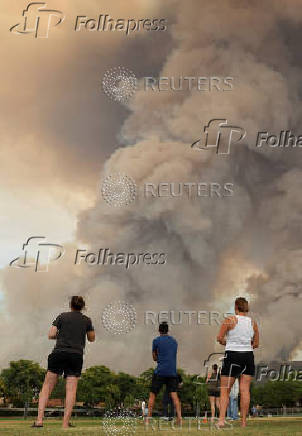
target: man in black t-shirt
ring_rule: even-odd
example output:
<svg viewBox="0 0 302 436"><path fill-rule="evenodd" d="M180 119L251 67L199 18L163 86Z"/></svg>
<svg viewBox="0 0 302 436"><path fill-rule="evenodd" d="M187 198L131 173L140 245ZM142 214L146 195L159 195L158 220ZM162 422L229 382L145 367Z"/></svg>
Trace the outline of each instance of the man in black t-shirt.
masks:
<svg viewBox="0 0 302 436"><path fill-rule="evenodd" d="M83 354L87 337L88 341L94 342L95 338L95 334L91 319L81 313L82 309L86 306L82 297L78 296L73 296L70 303L71 311L60 314L53 323L48 335L49 339L57 340L53 351L48 357L48 369L39 399L38 419L32 427L43 427L44 412L49 398L57 382L59 375L63 374L66 379L66 396L65 409L63 423L63 428L67 428L71 427L70 420L74 404L75 404L78 380L81 374L83 362Z"/></svg>

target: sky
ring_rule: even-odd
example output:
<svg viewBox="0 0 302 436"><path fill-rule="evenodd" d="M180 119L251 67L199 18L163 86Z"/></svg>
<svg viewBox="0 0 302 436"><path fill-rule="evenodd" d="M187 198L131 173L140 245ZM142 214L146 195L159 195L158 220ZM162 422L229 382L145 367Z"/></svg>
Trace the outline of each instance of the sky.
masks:
<svg viewBox="0 0 302 436"><path fill-rule="evenodd" d="M46 7L59 11L65 20L56 26L50 25L48 38L35 38L34 33L18 34L8 29L24 20L22 13L28 4L19 0L2 0L0 19L1 48L0 189L0 240L1 368L11 360L25 358L35 360L45 367L47 356L53 345L47 341L47 330L58 313L68 309L68 297L79 294L87 299L87 313L96 325L97 341L87 347L86 366L104 364L116 371L126 371L137 374L152 366L151 343L158 325L144 325L145 311L201 311L225 313L230 311L236 296L246 296L251 302L251 311L260 324L261 345L256 354L257 360L302 359L300 334L301 290L301 148L255 146L258 132L279 135L283 129L300 136L302 63L300 46L302 13L298 0L274 0L249 2L245 0L207 1L189 0L185 3L178 0L102 1L50 0ZM170 329L179 342L179 366L197 374L209 353L223 350L215 341L218 324L202 326L185 322ZM105 247L116 253L166 253L165 265L134 265L127 269L122 265L108 266L74 265L76 249L86 249L93 252ZM31 236L43 236L47 242L64 246L64 255L57 261L51 261L47 272L35 272L33 268L12 268L9 263L22 254L22 246ZM203 129L212 119L226 119L228 124L244 129L247 135L225 155L217 154L214 149L201 150L190 145L204 134ZM178 183L232 184L232 196L218 196L144 197L144 183ZM102 14L115 19L164 19L167 30L111 31L74 30L77 15L96 20ZM144 90L145 77L165 78L196 77L232 78L232 88L204 90L192 89ZM110 206L102 197L102 180L115 174L124 174L136 183L138 195L132 203L121 207ZM135 328L123 335L114 335L103 326L102 315L106 306L120 300L134 307L137 315ZM105 73L121 66L137 77L137 91L126 101L117 101L103 92L102 81ZM221 142L224 146L227 138L222 134Z"/></svg>

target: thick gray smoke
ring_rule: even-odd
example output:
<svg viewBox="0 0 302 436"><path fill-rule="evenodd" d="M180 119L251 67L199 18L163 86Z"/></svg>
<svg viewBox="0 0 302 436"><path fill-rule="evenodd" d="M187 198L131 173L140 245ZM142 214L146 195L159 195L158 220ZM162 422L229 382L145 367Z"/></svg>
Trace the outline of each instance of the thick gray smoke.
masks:
<svg viewBox="0 0 302 436"><path fill-rule="evenodd" d="M301 259L301 235L300 228L302 205L300 191L302 159L300 149L255 148L255 140L258 131L268 130L273 135L289 128L298 135L301 112L301 62L299 40L302 17L299 1L292 1L290 8L285 1L250 2L242 0L198 2L189 0L185 3L173 2L175 22L169 31L173 46L158 72L158 76L233 76L234 89L228 92L169 91L155 92L138 91L129 104L130 113L122 127L118 126L120 142L125 146L115 151L102 168L100 178L120 172L134 179L139 189L139 195L135 202L123 208L111 208L99 197L94 206L79 216L77 239L90 246L91 252L108 246L113 252L163 252L167 254L167 265L142 266L137 265L125 270L122 266L81 268L80 273L74 268L64 270L64 279L45 284L45 299L39 288L41 301L34 316L29 312L35 308L30 298L25 299L23 324L31 323L18 339L7 346L4 361L25 350L24 336L32 335L34 319L38 330L46 327L45 315L49 307L40 311L47 297L52 312L58 311L66 296L77 290L88 298L89 313L95 320L99 341L88 351L86 364L105 364L114 369L139 373L151 365L150 344L157 326L144 326L144 310L190 310L229 311L236 295L252 296L252 310L260 317L261 347L258 357L262 359L289 358L299 347L299 313L302 308L300 293ZM179 341L179 366L199 373L202 361L212 352L222 350L214 344L218 326L199 326L193 321L191 325L174 326L171 331ZM233 183L234 196L221 198L143 198L143 185L148 182L156 184L162 182L180 182ZM229 156L218 156L214 150L202 151L191 149L190 144L200 136L204 125L214 118L225 118L233 125L244 127L248 133L244 142L232 148ZM105 305L120 299L134 305L138 313L137 327L123 337L110 336L101 326L101 312ZM40 336L31 352L32 358L46 349ZM27 283L22 282L22 292L30 294L34 282L31 278ZM7 300L10 301L9 289L17 285L7 280ZM50 296L50 291L55 296L56 308ZM14 319L12 304L8 316ZM158 49L154 44L151 55Z"/></svg>

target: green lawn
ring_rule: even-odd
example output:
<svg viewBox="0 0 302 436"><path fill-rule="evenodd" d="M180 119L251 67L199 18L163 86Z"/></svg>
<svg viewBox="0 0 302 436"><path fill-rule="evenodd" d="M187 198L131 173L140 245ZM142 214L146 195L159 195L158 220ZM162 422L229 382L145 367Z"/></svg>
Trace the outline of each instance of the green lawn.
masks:
<svg viewBox="0 0 302 436"><path fill-rule="evenodd" d="M102 423L102 419L76 419L72 422L76 425L76 428L65 431L61 429L61 420L46 420L44 429L34 429L30 428L32 420L25 421L18 419L4 418L0 420L0 436L31 436L37 434L41 435L56 436L67 434L75 436L130 436L134 435L141 436L152 436L187 435L189 436L221 434L253 436L267 436L274 435L283 436L302 435L302 418L274 418L268 419L264 418L254 419L250 420L247 429L241 429L238 423L228 430L222 430L218 431L212 427L212 430L208 424L201 423L198 431L196 419L191 421L191 428L189 428L189 421L185 421L182 429L178 429L168 428L169 423L165 423L154 420L152 424L150 423L149 428L145 429L141 419L136 426L130 422L128 428L135 429L135 432L127 431L127 427L123 427L120 423L111 427L111 431L105 432Z"/></svg>

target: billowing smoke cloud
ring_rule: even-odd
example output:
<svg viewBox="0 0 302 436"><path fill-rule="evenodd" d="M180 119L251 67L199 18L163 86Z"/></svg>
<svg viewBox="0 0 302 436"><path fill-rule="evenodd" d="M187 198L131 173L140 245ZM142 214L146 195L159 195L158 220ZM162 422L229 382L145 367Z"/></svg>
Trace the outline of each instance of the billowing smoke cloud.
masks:
<svg viewBox="0 0 302 436"><path fill-rule="evenodd" d="M121 266L81 268L81 275L66 267L54 282L44 281L45 295L55 295L56 304L49 300L52 311L58 310L71 292L70 285L88 298L89 313L95 319L99 341L88 349L86 364L106 364L114 369L140 372L151 365L150 343L157 327L144 326L144 310L210 310L229 311L235 295L246 294L252 297L252 309L260 318L262 346L258 356L265 359L290 357L299 347L299 312L302 306L300 295L300 244L301 200L299 195L301 175L301 154L299 149L255 149L255 139L258 131L266 130L276 134L288 128L299 135L301 87L299 80L301 73L300 47L293 40L300 35L301 14L298 1L291 2L291 9L284 1L252 2L230 0L223 3L214 1L198 5L191 0L185 3L172 2L175 22L169 31L171 49L162 62L159 76L234 76L234 89L229 92L168 91L154 92L138 91L128 107L130 111L121 128L119 139L124 147L116 150L102 168L100 178L120 172L135 179L140 194L133 204L123 208L111 208L100 197L93 207L81 213L79 217L77 237L94 251L106 246L115 252L163 252L167 254L167 265L142 266L136 265L126 271ZM22 309L24 323L28 326L15 343L4 345L4 363L15 353L23 357L26 350L21 338L46 328L44 298L37 307L41 312L34 328L31 314L34 307L31 296L40 293L35 275L25 282L22 275L22 290L28 298L16 306L16 279L5 279L8 325L12 325ZM214 344L218 326L199 326L193 325L173 326L172 332L179 340L179 366L198 373L202 362L211 352L222 350ZM178 182L234 183L234 196L222 198L143 198L143 187L145 183ZM211 151L198 151L190 148L190 144L200 136L203 126L213 118L226 118L231 124L243 127L248 131L244 142L233 148L229 156L220 156ZM101 312L105 305L118 299L134 304L138 313L137 327L122 338L110 336L101 326ZM32 349L32 358L45 349L39 332L38 346ZM152 59L157 48L155 44L150 50ZM127 52L134 59L130 46ZM278 341L271 342L278 332Z"/></svg>

